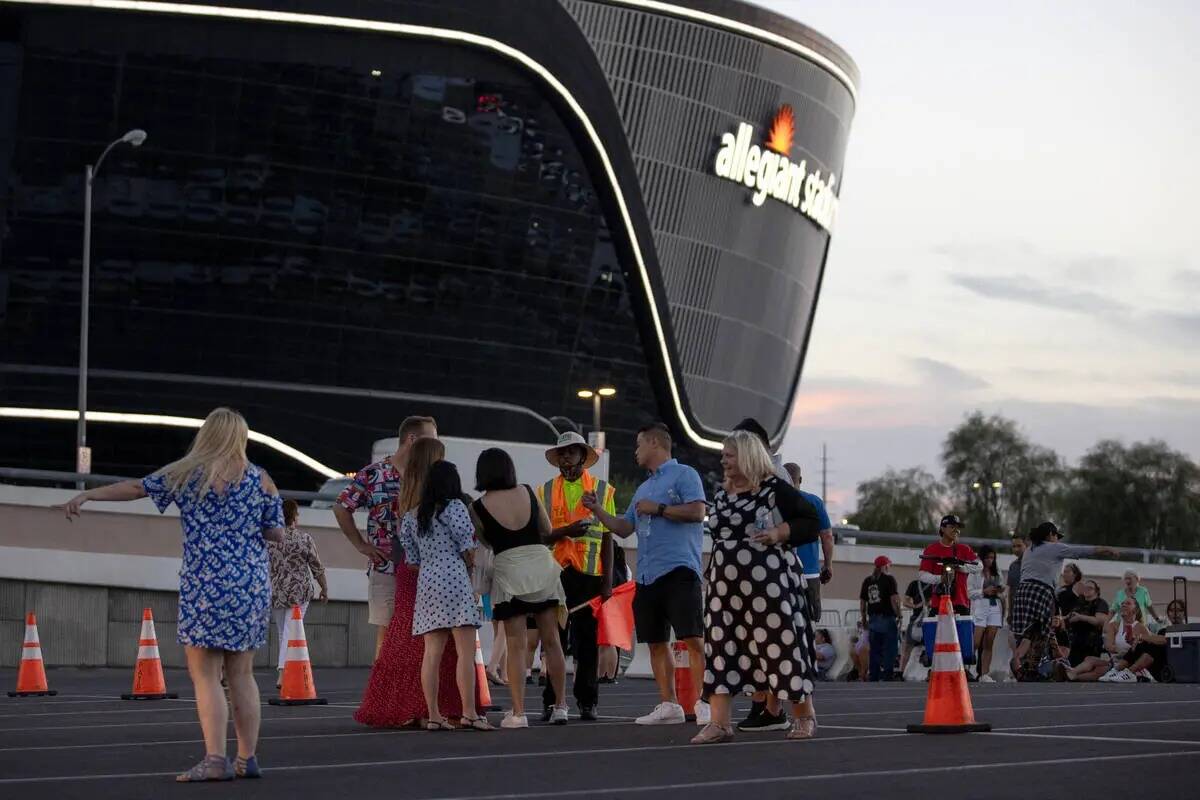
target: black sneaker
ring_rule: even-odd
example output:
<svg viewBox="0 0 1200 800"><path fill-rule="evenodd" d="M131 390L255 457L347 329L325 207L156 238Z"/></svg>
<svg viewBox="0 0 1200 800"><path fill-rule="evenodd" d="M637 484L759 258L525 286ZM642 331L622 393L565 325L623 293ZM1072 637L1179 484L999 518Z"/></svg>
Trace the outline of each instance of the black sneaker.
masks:
<svg viewBox="0 0 1200 800"><path fill-rule="evenodd" d="M582 721L595 721L598 719L596 706L592 705L579 705L579 719Z"/></svg>
<svg viewBox="0 0 1200 800"><path fill-rule="evenodd" d="M553 706L549 705L544 705L541 716L541 722L549 722L553 714Z"/></svg>
<svg viewBox="0 0 1200 800"><path fill-rule="evenodd" d="M756 715L752 714L738 724L737 730L750 732L763 731L789 730L790 723L786 715L782 713L774 716L764 709L761 713Z"/></svg>

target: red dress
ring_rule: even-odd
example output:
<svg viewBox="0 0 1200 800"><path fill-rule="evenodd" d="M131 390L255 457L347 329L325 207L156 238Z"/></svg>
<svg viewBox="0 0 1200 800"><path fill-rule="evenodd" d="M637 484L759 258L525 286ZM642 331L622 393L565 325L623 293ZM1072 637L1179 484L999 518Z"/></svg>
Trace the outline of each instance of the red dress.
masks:
<svg viewBox="0 0 1200 800"><path fill-rule="evenodd" d="M398 562L396 574L395 608L379 656L374 665L361 704L354 716L359 723L376 727L401 727L429 717L420 681L420 672L423 655L423 638L411 634L419 573ZM456 676L456 650L452 637L448 637L440 668L439 704L442 717L457 718L463 716Z"/></svg>

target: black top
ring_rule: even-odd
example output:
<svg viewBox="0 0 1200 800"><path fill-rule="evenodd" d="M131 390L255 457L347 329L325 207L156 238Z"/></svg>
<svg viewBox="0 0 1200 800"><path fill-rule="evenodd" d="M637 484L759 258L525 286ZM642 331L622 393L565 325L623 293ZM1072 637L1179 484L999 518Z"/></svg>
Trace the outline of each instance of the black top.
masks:
<svg viewBox="0 0 1200 800"><path fill-rule="evenodd" d="M788 547L797 547L816 541L822 528L820 515L816 507L803 496L795 487L776 476L772 476L764 482L764 486L769 486L774 493L775 505L778 509L782 518L789 527Z"/></svg>
<svg viewBox="0 0 1200 800"><path fill-rule="evenodd" d="M1103 639L1102 632L1104 626L1097 626L1084 622L1074 622L1068 624L1072 648L1078 651L1098 655L1102 649ZM1098 597L1091 601L1079 599L1072 610L1086 616L1094 616L1098 614L1108 614L1110 610L1108 604L1103 598Z"/></svg>
<svg viewBox="0 0 1200 800"><path fill-rule="evenodd" d="M912 580L907 588L905 594L914 605L914 616L919 613L919 609L923 606L929 606L933 589L933 585L929 584L923 584L917 580Z"/></svg>
<svg viewBox="0 0 1200 800"><path fill-rule="evenodd" d="M1057 602L1060 614L1064 617L1076 609L1080 601L1079 597L1074 593L1073 586L1068 586L1059 590L1057 594Z"/></svg>
<svg viewBox="0 0 1200 800"><path fill-rule="evenodd" d="M482 498L473 502L472 506L482 523L481 537L496 555L513 548L543 543L538 528L539 520L537 500L532 490L523 484L530 498L531 510L529 521L520 530L514 530L501 525L491 514L483 504Z"/></svg>
<svg viewBox="0 0 1200 800"><path fill-rule="evenodd" d="M882 573L878 575L873 574L864 579L860 593L860 599L866 602L868 615L879 615L895 617L895 610L892 603L891 598L899 593L895 577Z"/></svg>

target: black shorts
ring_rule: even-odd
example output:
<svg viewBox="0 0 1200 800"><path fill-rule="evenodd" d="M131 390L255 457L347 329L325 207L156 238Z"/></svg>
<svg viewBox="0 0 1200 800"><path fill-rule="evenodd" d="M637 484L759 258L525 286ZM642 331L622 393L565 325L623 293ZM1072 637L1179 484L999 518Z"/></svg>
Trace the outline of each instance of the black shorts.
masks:
<svg viewBox="0 0 1200 800"><path fill-rule="evenodd" d="M650 584L638 584L633 602L635 624L638 641L647 644L670 642L672 630L676 639L697 638L703 636L703 603L700 577L688 567L678 567Z"/></svg>

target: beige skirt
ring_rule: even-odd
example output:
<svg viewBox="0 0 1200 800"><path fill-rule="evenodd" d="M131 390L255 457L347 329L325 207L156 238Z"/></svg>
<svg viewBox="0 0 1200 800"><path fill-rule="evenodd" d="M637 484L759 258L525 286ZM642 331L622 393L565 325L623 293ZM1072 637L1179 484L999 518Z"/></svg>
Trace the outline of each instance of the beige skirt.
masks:
<svg viewBox="0 0 1200 800"><path fill-rule="evenodd" d="M539 544L513 548L496 555L494 559L491 588L491 599L493 607L515 599L530 603L542 603L552 599L558 602L558 617L560 626L565 624L567 613L564 591L560 580L561 568L554 558L549 548Z"/></svg>

